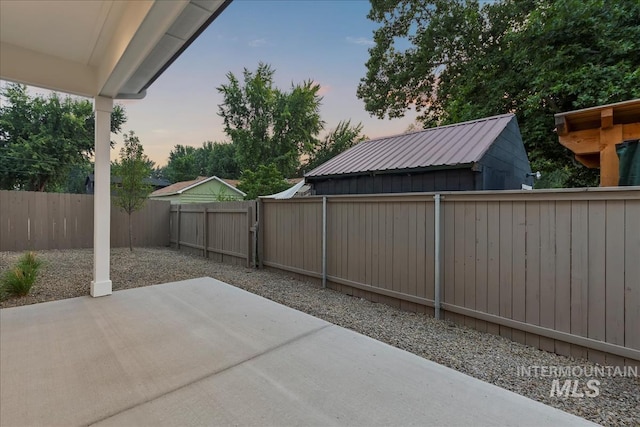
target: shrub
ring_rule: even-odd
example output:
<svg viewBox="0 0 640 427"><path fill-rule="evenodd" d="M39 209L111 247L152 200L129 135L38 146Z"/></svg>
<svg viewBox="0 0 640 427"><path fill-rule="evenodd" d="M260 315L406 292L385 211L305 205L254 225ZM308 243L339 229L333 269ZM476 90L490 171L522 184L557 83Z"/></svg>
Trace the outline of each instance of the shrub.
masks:
<svg viewBox="0 0 640 427"><path fill-rule="evenodd" d="M27 252L19 261L16 266L5 273L0 284L0 299L4 299L7 295L20 296L27 296L37 277L37 274L42 262L35 257L35 253L31 252Z"/></svg>
<svg viewBox="0 0 640 427"><path fill-rule="evenodd" d="M36 275L42 263L40 260L36 259L36 256L34 252L27 252L22 256L17 265L18 267L22 268L25 273L31 275Z"/></svg>
<svg viewBox="0 0 640 427"><path fill-rule="evenodd" d="M5 288L2 278L0 278L0 302L4 301L8 296L8 294Z"/></svg>

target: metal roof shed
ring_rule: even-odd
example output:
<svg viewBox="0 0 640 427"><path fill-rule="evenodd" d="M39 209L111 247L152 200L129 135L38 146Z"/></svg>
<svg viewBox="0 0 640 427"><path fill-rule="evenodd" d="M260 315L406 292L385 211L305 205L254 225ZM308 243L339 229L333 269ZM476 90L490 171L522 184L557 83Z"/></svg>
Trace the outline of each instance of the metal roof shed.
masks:
<svg viewBox="0 0 640 427"><path fill-rule="evenodd" d="M313 192L318 195L341 194L362 194L411 192L521 189L523 184L532 185L530 164L524 147L515 115L506 114L497 116L362 142L321 165L305 175L306 181L312 185Z"/></svg>

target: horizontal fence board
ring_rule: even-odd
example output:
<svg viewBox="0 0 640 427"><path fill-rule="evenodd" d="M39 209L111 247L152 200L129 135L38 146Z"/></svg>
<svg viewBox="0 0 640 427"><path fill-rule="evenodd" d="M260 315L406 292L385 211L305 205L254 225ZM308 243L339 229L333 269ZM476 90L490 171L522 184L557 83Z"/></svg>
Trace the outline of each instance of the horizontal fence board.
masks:
<svg viewBox="0 0 640 427"><path fill-rule="evenodd" d="M362 203L394 203L399 202L432 200L435 194L440 194L442 200L463 201L497 201L526 202L547 200L548 201L566 200L571 201L608 200L640 200L640 186L631 186L627 187L599 187L572 189L550 189L534 190L474 191L466 191L414 193L396 193L349 195L332 195L326 197L333 203L345 203L349 202ZM293 199L297 203L317 203L322 201L322 196L311 196L286 200L268 199L260 199L265 205L270 204L286 203Z"/></svg>
<svg viewBox="0 0 640 427"><path fill-rule="evenodd" d="M556 353L587 358L602 363L631 363L640 360L640 280L640 187L610 189L444 193L441 202L441 296L445 318ZM327 196L327 279L335 289L405 308L433 307L434 285L434 193L399 194ZM285 200L263 200L261 224L264 228L263 255L264 265L321 280L322 196Z"/></svg>
<svg viewBox="0 0 640 427"><path fill-rule="evenodd" d="M633 349L571 334L535 325L485 313L480 312L463 307L447 304L443 304L444 309L467 316L476 318L524 331L528 333L560 340L569 343L591 348L597 351L609 353L636 360L640 360L640 351Z"/></svg>

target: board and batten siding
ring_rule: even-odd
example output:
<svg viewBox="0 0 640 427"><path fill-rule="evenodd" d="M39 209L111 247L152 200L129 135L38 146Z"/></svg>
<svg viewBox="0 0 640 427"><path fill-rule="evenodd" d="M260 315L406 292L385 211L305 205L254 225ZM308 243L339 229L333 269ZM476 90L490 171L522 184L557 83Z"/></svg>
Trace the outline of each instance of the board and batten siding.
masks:
<svg viewBox="0 0 640 427"><path fill-rule="evenodd" d="M87 248L93 247L93 218L94 206L93 195L15 191L4 191L0 192L0 251L11 251ZM132 214L133 246L169 246L169 214L170 204L166 202L149 200L142 209ZM128 247L128 215L112 204L111 211L111 247Z"/></svg>
<svg viewBox="0 0 640 427"><path fill-rule="evenodd" d="M563 355L588 358L602 364L619 365L640 362L640 188L627 189L596 189L588 191L525 191L449 193L442 194L441 217L441 299L445 319ZM400 308L434 314L434 193L415 194L327 197L327 279L330 287L352 295L390 304ZM318 280L322 278L322 196L281 201L266 199L261 201L262 264Z"/></svg>

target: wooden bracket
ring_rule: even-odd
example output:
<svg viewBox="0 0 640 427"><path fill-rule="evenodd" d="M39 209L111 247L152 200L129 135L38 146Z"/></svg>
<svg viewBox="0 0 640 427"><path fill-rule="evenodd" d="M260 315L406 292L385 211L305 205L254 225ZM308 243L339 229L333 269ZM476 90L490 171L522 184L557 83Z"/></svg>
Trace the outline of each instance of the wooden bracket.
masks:
<svg viewBox="0 0 640 427"><path fill-rule="evenodd" d="M606 108L601 111L601 128L603 129L607 129L613 127L613 108Z"/></svg>
<svg viewBox="0 0 640 427"><path fill-rule="evenodd" d="M569 127L566 117L562 116L560 117L556 116L555 119L555 125L556 131L558 135L564 135L568 134L570 130Z"/></svg>

